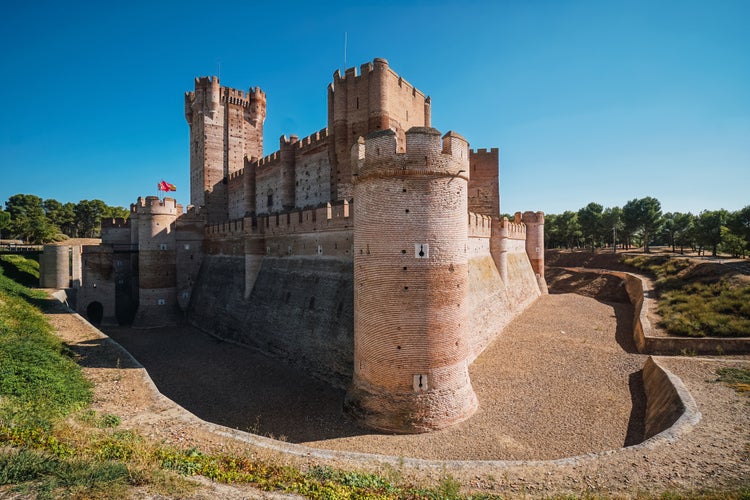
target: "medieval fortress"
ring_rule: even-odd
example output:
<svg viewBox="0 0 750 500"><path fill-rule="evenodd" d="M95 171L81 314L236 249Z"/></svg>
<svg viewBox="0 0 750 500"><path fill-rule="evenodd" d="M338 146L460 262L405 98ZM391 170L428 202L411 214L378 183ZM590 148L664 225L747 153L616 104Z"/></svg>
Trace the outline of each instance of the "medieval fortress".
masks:
<svg viewBox="0 0 750 500"><path fill-rule="evenodd" d="M185 114L190 130L190 206L184 209L171 198L139 197L127 220L104 220L101 245L46 250L42 258L42 286L77 289L77 310L92 320L150 328L188 322L222 339L257 348L347 390L344 408L363 425L386 432L411 433L438 429L469 418L478 406L467 367L517 314L545 292L542 212L517 213L513 221L499 217L499 149L472 149L460 134L431 129L431 99L396 74L382 58L335 74L328 88L328 127L304 138L281 136L278 151L263 156L263 126L266 115L266 94L256 87L245 92L221 86L217 77L195 79L195 89L185 94Z"/></svg>

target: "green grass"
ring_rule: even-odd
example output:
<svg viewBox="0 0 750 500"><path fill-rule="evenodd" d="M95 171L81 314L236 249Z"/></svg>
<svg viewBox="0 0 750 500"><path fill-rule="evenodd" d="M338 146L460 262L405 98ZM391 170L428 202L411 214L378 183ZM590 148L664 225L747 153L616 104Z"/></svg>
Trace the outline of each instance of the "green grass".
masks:
<svg viewBox="0 0 750 500"><path fill-rule="evenodd" d="M649 274L656 278L658 312L662 318L660 325L673 335L695 337L750 337L750 285L742 285L732 281L725 276L711 275L696 276L687 271L691 264L687 259L674 258L667 256L638 256L623 258L623 262Z"/></svg>
<svg viewBox="0 0 750 500"><path fill-rule="evenodd" d="M39 264L36 260L26 258L20 255L15 255L11 254L5 255L0 254L0 270L9 278L22 286L31 287L38 286L39 282Z"/></svg>

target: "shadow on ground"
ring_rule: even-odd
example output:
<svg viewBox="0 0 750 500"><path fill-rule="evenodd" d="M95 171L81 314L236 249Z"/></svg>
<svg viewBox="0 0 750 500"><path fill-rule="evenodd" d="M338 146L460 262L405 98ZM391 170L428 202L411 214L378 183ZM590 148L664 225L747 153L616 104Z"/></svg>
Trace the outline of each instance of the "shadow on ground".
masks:
<svg viewBox="0 0 750 500"><path fill-rule="evenodd" d="M225 426L296 443L359 435L365 432L344 415L342 409L344 391L332 387L257 351L221 341L190 326L143 330L120 327L102 328L105 332L134 356L147 370L160 392L202 419Z"/></svg>

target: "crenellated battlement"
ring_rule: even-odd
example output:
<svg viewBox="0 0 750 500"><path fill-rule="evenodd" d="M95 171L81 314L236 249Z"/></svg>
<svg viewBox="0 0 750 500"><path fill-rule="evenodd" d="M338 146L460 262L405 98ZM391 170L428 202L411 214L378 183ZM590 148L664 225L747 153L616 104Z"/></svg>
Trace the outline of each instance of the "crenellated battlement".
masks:
<svg viewBox="0 0 750 500"><path fill-rule="evenodd" d="M298 150L304 150L321 145L327 145L329 137L329 129L326 127L298 141L295 145Z"/></svg>
<svg viewBox="0 0 750 500"><path fill-rule="evenodd" d="M404 93L408 93L415 97L419 97L428 101L430 97L426 97L424 93L420 91L406 80L391 69L387 60L382 58L375 58L372 62L368 62L359 66L359 72L357 67L352 67L345 69L343 76L338 68L333 74L333 82L330 89L335 92L336 84L342 84L346 82L359 83L361 80L371 78L372 74L381 72L397 81L397 85Z"/></svg>
<svg viewBox="0 0 750 500"><path fill-rule="evenodd" d="M333 203L328 203L311 209L297 210L278 214L262 215L251 218L237 219L218 224L205 225L205 233L208 238L237 236L242 234L274 236L313 233L319 231L351 228L352 224L350 203L345 200Z"/></svg>
<svg viewBox="0 0 750 500"><path fill-rule="evenodd" d="M499 148L492 148L488 150L489 149L483 148L478 148L476 149L470 149L470 154L475 155L497 155L499 152Z"/></svg>
<svg viewBox="0 0 750 500"><path fill-rule="evenodd" d="M244 175L246 170L247 169L243 168L237 171L233 172L231 172L228 176L229 183L230 182L235 181L241 179Z"/></svg>
<svg viewBox="0 0 750 500"><path fill-rule="evenodd" d="M280 151L275 151L275 152L253 162L257 168L269 168L279 163L280 159Z"/></svg>
<svg viewBox="0 0 750 500"><path fill-rule="evenodd" d="M105 218L101 220L101 226L103 231L109 229L117 229L130 228L131 224L130 218Z"/></svg>
<svg viewBox="0 0 750 500"><path fill-rule="evenodd" d="M484 237L489 238L492 234L492 218L486 215L469 212L468 215L468 237Z"/></svg>
<svg viewBox="0 0 750 500"><path fill-rule="evenodd" d="M406 176L410 173L448 175L468 180L469 175L468 158L468 142L457 133L448 132L441 138L439 130L429 127L413 127L405 133L405 146L400 147L398 137L395 131L390 129L375 132L358 141L352 149L353 176L360 181L363 177L399 171Z"/></svg>
<svg viewBox="0 0 750 500"><path fill-rule="evenodd" d="M514 220L512 223L507 217L503 217L499 222L499 226L502 231L501 234L506 235L507 238L519 240L526 240L526 225L518 220Z"/></svg>
<svg viewBox="0 0 750 500"><path fill-rule="evenodd" d="M178 204L174 198L166 197L164 199L160 199L156 196L148 196L144 199L143 197L139 197L135 204L131 204L131 213L144 214L165 214L182 215L182 206Z"/></svg>
<svg viewBox="0 0 750 500"><path fill-rule="evenodd" d="M204 76L200 77L196 77L194 80L196 87L205 87L209 86L213 84L219 84L219 78L216 76Z"/></svg>
<svg viewBox="0 0 750 500"><path fill-rule="evenodd" d="M246 92L236 89L228 87L221 87L222 92L221 101L224 104L235 104L247 108L256 103L266 104L266 95L259 87L251 88Z"/></svg>

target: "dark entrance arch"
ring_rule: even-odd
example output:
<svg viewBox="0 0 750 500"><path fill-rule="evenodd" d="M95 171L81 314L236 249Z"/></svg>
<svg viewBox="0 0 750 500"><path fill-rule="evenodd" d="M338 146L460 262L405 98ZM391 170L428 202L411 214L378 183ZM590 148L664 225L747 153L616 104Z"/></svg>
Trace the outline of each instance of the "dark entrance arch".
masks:
<svg viewBox="0 0 750 500"><path fill-rule="evenodd" d="M102 322L103 314L103 306L100 302L94 301L87 306L86 313L88 320L93 324L97 325Z"/></svg>

